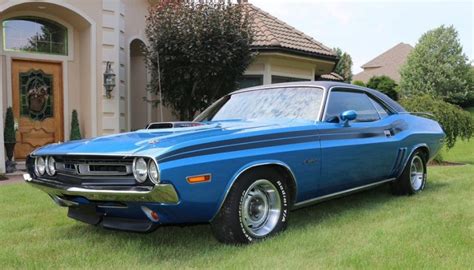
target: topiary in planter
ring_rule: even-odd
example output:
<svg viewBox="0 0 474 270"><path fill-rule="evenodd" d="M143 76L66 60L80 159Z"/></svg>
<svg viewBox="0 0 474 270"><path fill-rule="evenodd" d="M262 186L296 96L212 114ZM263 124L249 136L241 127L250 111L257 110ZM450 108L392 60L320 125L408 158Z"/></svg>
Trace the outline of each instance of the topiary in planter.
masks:
<svg viewBox="0 0 474 270"><path fill-rule="evenodd" d="M14 124L14 120L13 111L11 107L8 107L7 110L5 118L4 135L4 143L8 160L11 161L13 157L14 148L16 143L16 134Z"/></svg>
<svg viewBox="0 0 474 270"><path fill-rule="evenodd" d="M70 140L78 140L82 139L82 138L79 125L77 110L73 110L72 113L71 127Z"/></svg>

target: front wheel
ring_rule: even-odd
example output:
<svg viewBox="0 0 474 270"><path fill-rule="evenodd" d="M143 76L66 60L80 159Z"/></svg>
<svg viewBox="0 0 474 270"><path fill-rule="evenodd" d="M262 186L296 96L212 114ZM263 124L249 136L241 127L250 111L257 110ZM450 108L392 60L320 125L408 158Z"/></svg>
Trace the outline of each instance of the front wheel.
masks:
<svg viewBox="0 0 474 270"><path fill-rule="evenodd" d="M422 151L417 150L411 157L400 177L396 181L392 182L391 187L393 193L397 195L403 195L407 194L410 195L415 194L423 190L425 186L426 182L427 175L426 171L426 160L425 156Z"/></svg>
<svg viewBox="0 0 474 270"><path fill-rule="evenodd" d="M214 234L219 241L226 243L250 243L270 236L282 231L286 228L289 209L288 189L284 178L273 170L261 168L250 171L239 177L229 193L220 211L211 224L212 229Z"/></svg>

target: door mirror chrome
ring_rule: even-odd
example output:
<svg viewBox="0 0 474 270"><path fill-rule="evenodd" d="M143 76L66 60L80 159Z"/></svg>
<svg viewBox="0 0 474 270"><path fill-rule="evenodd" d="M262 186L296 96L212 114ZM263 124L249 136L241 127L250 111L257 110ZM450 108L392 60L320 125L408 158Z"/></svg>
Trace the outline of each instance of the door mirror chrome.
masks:
<svg viewBox="0 0 474 270"><path fill-rule="evenodd" d="M357 114L356 111L352 110L348 110L341 113L340 118L343 122L343 126L345 127L349 127L349 121L355 120L357 118Z"/></svg>

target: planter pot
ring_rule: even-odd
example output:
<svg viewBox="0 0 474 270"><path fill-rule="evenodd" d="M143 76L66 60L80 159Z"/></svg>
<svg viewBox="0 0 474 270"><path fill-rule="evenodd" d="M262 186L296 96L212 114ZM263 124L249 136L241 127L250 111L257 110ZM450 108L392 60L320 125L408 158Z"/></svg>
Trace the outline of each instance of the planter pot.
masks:
<svg viewBox="0 0 474 270"><path fill-rule="evenodd" d="M9 161L11 161L13 157L14 151L14 149L16 142L11 143L7 142L4 143L7 157Z"/></svg>
<svg viewBox="0 0 474 270"><path fill-rule="evenodd" d="M6 173L12 173L16 171L17 170L16 167L16 162L9 160L8 160L4 163L6 163Z"/></svg>

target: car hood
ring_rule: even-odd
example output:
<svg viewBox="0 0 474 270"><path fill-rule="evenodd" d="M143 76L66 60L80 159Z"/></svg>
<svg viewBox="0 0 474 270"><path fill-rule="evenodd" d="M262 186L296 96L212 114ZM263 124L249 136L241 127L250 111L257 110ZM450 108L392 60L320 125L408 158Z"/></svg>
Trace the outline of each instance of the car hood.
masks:
<svg viewBox="0 0 474 270"><path fill-rule="evenodd" d="M91 155L150 156L157 157L163 153L177 148L191 145L195 142L210 141L214 142L222 139L247 136L251 133L268 133L273 130L286 129L292 126L299 125L307 125L315 122L295 120L280 121L230 121L212 122L202 125L194 127L161 129L151 130L138 130L138 131L98 137L89 139L52 144L45 146L34 151L31 155Z"/></svg>

